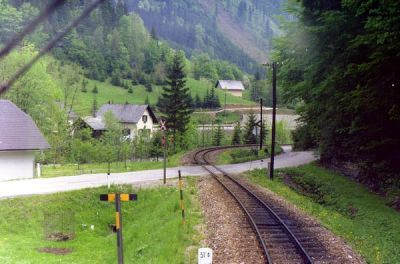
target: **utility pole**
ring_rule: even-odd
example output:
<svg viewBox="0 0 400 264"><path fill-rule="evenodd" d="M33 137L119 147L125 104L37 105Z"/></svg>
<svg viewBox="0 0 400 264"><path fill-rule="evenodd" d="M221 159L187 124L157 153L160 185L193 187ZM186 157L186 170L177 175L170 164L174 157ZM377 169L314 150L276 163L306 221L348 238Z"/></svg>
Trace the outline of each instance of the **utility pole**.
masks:
<svg viewBox="0 0 400 264"><path fill-rule="evenodd" d="M226 92L227 88L225 86L225 98L224 113L224 121L226 124Z"/></svg>
<svg viewBox="0 0 400 264"><path fill-rule="evenodd" d="M272 132L271 147L271 151L270 170L270 179L273 180L274 178L274 166L275 146L275 131L276 111L276 75L277 67L276 62L273 62L272 65L273 76L272 83L272 102L273 106L272 117Z"/></svg>
<svg viewBox="0 0 400 264"><path fill-rule="evenodd" d="M263 145L263 131L264 133L263 128L263 115L262 110L263 112L262 98L260 98L260 146L259 148L261 152Z"/></svg>

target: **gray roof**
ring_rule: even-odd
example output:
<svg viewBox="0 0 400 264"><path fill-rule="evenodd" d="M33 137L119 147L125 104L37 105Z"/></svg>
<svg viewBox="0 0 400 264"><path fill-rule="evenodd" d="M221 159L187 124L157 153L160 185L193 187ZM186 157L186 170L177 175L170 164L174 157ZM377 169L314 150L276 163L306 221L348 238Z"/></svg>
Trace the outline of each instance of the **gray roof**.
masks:
<svg viewBox="0 0 400 264"><path fill-rule="evenodd" d="M150 115L152 118L154 123L157 123L157 119L150 107L147 105L143 105L121 104L105 104L98 110L97 115L97 116L102 117L106 112L111 111L118 120L119 122L126 123L136 123L140 120L144 113L146 109L148 110Z"/></svg>
<svg viewBox="0 0 400 264"><path fill-rule="evenodd" d="M103 122L101 117L96 117L88 116L83 118L84 122L88 125L94 130L106 130L104 122Z"/></svg>
<svg viewBox="0 0 400 264"><path fill-rule="evenodd" d="M234 90L241 90L239 91L245 90L243 83L241 81L231 80L218 80L215 86L216 88L219 84L221 88L221 89Z"/></svg>
<svg viewBox="0 0 400 264"><path fill-rule="evenodd" d="M20 110L16 105L9 101L0 99L0 151L21 150L29 150L48 149L50 146L39 130L38 128L29 115Z"/></svg>

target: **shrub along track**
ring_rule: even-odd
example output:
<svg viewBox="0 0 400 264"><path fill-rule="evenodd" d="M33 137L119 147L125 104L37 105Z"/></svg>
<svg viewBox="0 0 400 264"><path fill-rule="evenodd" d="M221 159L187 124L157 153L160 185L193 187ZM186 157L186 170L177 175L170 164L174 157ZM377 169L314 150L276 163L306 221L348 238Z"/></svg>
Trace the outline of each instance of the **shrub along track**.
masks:
<svg viewBox="0 0 400 264"><path fill-rule="evenodd" d="M272 200L267 200L261 194L257 194L250 190L248 185L242 183L237 180L209 162L210 156L213 152L232 147L232 146L203 149L194 153L193 158L195 162L201 165L225 188L241 207L249 223L253 230L249 236L256 236L263 253L265 263L337 263L339 259L334 257L327 252L325 245L315 238L315 234L310 234L304 226L294 217L287 213L286 209L282 207L282 203L276 203ZM236 146L237 147L250 147L244 145ZM249 248L249 250L258 250L253 248Z"/></svg>

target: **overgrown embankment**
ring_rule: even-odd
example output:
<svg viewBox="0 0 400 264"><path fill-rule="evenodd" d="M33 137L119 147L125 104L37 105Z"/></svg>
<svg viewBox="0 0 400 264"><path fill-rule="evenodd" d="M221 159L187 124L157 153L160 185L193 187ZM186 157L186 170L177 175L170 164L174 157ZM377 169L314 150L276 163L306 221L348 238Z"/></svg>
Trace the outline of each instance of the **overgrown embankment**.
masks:
<svg viewBox="0 0 400 264"><path fill-rule="evenodd" d="M272 181L265 179L265 170L257 170L250 172L247 176L251 181L269 189L280 195L320 221L326 227L344 239L370 263L400 263L400 254L398 247L400 240L400 214L388 206L388 200L373 193L363 186L346 177L323 168L314 163L296 168L284 169L278 171L276 179Z"/></svg>
<svg viewBox="0 0 400 264"><path fill-rule="evenodd" d="M115 204L99 201L99 194L108 193L105 187L70 192L4 200L0 201L0 263L113 263L117 262L116 243L116 236L109 224L115 223ZM112 192L138 193L138 201L123 202L122 207L124 246L124 254L126 263L182 263L190 258L192 262L203 236L194 228L203 221L197 200L196 180L189 178L184 192L187 221L186 226L182 226L181 214L179 204L179 192L176 188L168 187L135 190L128 186L112 187ZM54 226L53 232L60 238L60 230L56 229L54 224L60 223L60 216L65 218L61 222L61 227L75 230L74 235L61 242L46 239L47 230L49 226ZM66 214L74 214L73 218ZM49 250L53 253L43 253ZM63 256L62 252L69 252Z"/></svg>

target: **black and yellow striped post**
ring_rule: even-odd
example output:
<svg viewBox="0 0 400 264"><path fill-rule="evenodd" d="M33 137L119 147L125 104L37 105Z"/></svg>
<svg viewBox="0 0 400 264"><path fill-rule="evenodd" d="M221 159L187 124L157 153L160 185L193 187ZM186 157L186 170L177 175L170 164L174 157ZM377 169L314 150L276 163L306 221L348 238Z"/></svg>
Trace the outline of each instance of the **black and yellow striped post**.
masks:
<svg viewBox="0 0 400 264"><path fill-rule="evenodd" d="M137 200L137 195L135 194L101 194L100 196L100 200L102 201L106 201L111 202L115 201L116 211L116 221L117 241L118 263L118 264L122 264L124 263L123 252L123 246L122 225L121 205L121 201L130 201Z"/></svg>
<svg viewBox="0 0 400 264"><path fill-rule="evenodd" d="M180 198L180 205L182 213L182 221L184 225L186 223L185 216L184 197L183 199L183 184L181 175L181 171L179 169L178 174L179 178L178 182L179 181Z"/></svg>

